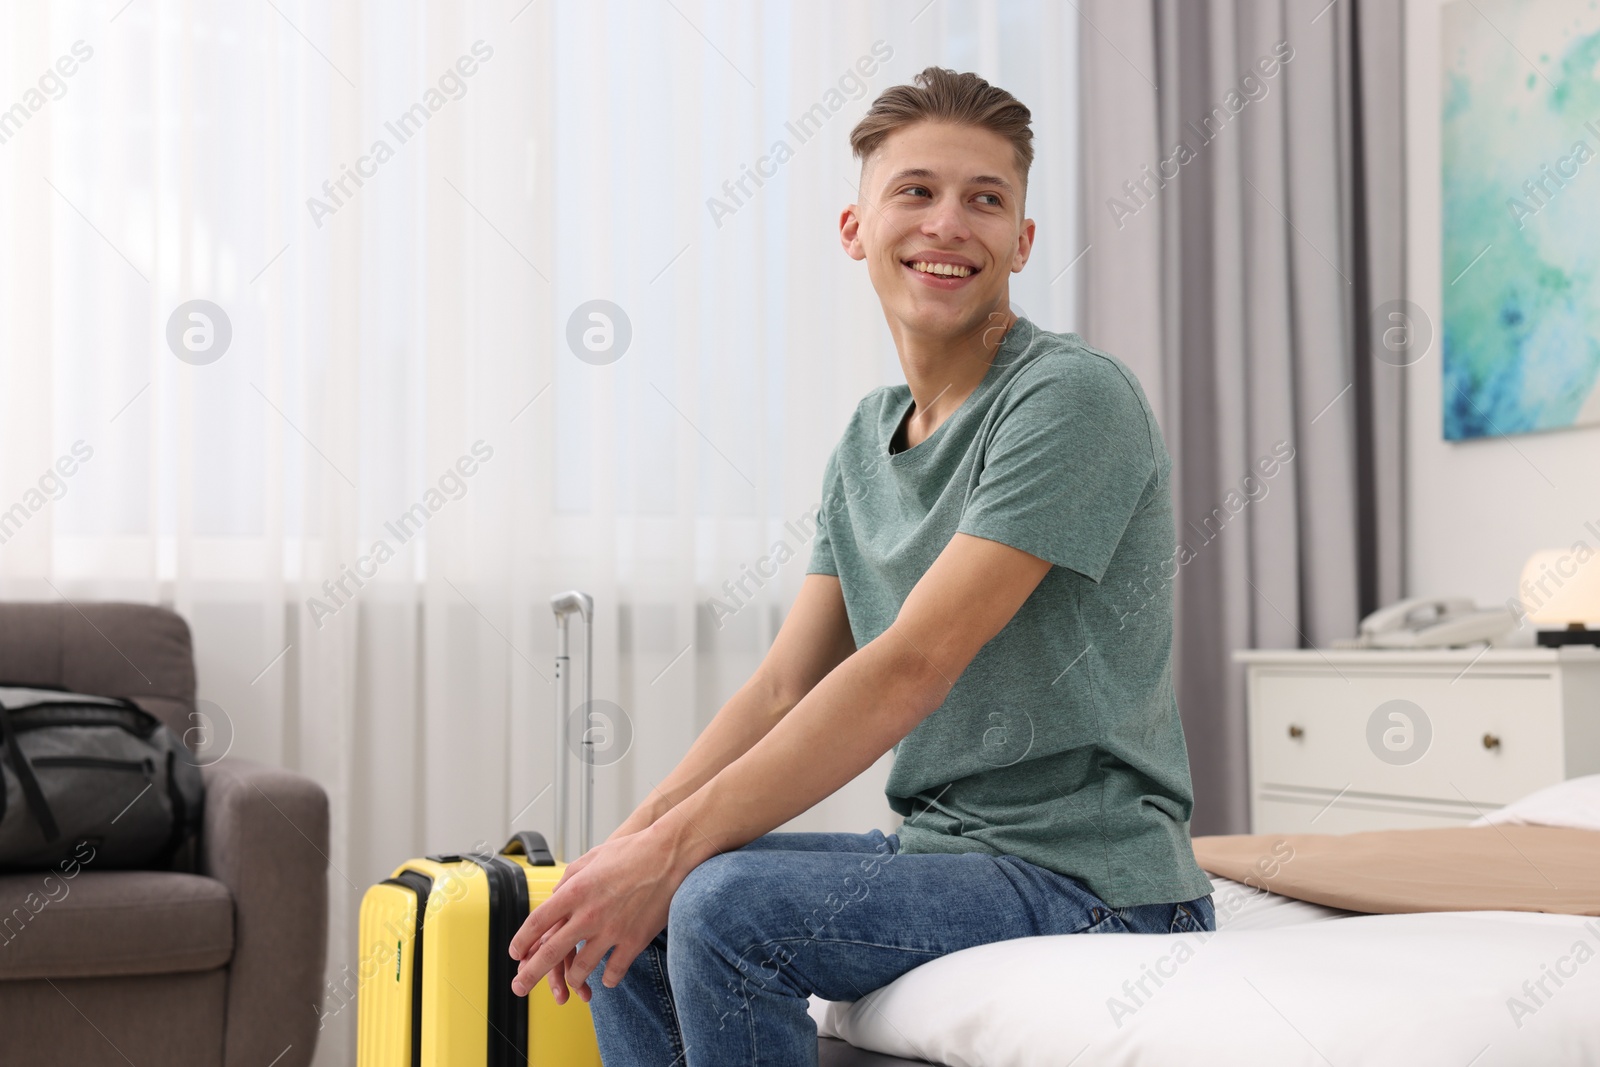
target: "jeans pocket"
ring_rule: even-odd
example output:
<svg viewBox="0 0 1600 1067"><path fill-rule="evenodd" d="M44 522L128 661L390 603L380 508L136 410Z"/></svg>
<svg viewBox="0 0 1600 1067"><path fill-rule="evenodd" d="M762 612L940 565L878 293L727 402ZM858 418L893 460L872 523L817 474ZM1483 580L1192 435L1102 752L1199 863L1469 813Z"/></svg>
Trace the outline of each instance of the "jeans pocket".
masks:
<svg viewBox="0 0 1600 1067"><path fill-rule="evenodd" d="M1173 933L1204 932L1204 926L1202 922L1186 904L1179 903L1174 906L1174 912L1169 932Z"/></svg>
<svg viewBox="0 0 1600 1067"><path fill-rule="evenodd" d="M1089 924L1077 932L1089 934L1112 933L1129 933L1130 929L1124 919L1123 915L1116 910L1101 906L1091 906L1087 916Z"/></svg>

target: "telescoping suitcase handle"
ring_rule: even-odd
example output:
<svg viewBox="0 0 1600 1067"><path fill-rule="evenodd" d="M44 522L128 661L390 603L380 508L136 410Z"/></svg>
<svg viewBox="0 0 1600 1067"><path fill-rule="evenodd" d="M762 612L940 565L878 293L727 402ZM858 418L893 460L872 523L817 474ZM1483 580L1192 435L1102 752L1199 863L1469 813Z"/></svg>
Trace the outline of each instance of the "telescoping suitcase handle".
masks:
<svg viewBox="0 0 1600 1067"><path fill-rule="evenodd" d="M569 680L568 617L575 613L581 615L584 625L583 720L580 738L580 783L578 816L580 855L588 851L592 843L594 762L591 756L590 707L592 696L593 657L593 598L586 593L571 590L550 598L556 625L556 651L555 698L556 702L555 859L561 862L568 862L566 829L567 777L568 756Z"/></svg>

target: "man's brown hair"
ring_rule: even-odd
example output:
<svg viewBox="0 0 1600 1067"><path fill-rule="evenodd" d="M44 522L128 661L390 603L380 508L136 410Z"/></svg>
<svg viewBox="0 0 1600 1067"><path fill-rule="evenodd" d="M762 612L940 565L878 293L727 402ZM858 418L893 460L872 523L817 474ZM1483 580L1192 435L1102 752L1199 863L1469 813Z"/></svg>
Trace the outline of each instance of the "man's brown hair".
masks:
<svg viewBox="0 0 1600 1067"><path fill-rule="evenodd" d="M864 165L892 132L921 121L942 121L985 129L1005 137L1014 149L1016 164L1025 185L1033 157L1030 110L1007 91L992 85L974 73L958 73L947 68L928 67L916 76L914 85L891 86L878 96L868 112L850 133L852 152Z"/></svg>

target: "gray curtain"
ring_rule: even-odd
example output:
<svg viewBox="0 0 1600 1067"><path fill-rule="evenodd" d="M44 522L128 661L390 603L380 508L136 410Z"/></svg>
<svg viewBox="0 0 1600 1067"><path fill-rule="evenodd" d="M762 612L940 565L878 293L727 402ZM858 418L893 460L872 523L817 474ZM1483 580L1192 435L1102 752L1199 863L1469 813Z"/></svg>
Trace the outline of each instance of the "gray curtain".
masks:
<svg viewBox="0 0 1600 1067"><path fill-rule="evenodd" d="M1194 834L1246 832L1249 816L1243 671L1230 659L1234 649L1319 647L1354 633L1360 616L1400 596L1404 585L1402 389L1408 356L1400 330L1428 328L1407 318L1403 301L1402 6L1389 0L1254 2L1250 0L1082 0L1083 205L1088 252L1081 276L1084 337L1128 362L1144 382L1175 461L1174 497L1181 553L1176 583L1175 680L1196 791Z"/></svg>

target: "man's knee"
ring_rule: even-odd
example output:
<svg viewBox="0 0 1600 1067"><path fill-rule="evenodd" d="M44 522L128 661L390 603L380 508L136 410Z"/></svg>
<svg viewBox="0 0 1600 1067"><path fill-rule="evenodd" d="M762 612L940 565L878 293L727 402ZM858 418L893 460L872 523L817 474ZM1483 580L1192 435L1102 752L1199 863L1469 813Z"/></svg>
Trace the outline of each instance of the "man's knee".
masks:
<svg viewBox="0 0 1600 1067"><path fill-rule="evenodd" d="M729 852L710 857L690 872L675 892L669 906L668 937L669 945L680 931L687 937L695 938L737 910L746 902L753 880L752 853Z"/></svg>
<svg viewBox="0 0 1600 1067"><path fill-rule="evenodd" d="M674 981L717 1012L719 1030L739 1018L758 994L797 993L790 966L795 956L781 917L785 909L774 896L781 891L758 854L735 851L712 857L692 871L676 891L668 911L668 967Z"/></svg>
<svg viewBox="0 0 1600 1067"><path fill-rule="evenodd" d="M675 956L681 966L693 959L716 958L745 970L752 953L760 954L765 944L799 934L790 914L794 887L774 875L768 861L759 854L734 851L713 856L694 869L678 887L670 904L667 929L669 967Z"/></svg>

